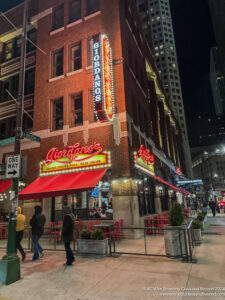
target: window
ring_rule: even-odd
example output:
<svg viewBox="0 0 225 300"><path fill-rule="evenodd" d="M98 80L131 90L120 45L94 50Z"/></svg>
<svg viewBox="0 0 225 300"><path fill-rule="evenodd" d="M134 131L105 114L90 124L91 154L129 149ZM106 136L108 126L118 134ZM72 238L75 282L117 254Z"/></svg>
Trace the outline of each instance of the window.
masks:
<svg viewBox="0 0 225 300"><path fill-rule="evenodd" d="M52 101L51 105L52 107L52 130L58 130L63 129L63 97L61 97L61 98L53 100Z"/></svg>
<svg viewBox="0 0 225 300"><path fill-rule="evenodd" d="M56 77L62 75L63 73L63 48L61 49L56 51L52 53L52 77Z"/></svg>
<svg viewBox="0 0 225 300"><path fill-rule="evenodd" d="M87 66L93 65L92 64L92 49L93 41L92 37L91 37L87 39Z"/></svg>
<svg viewBox="0 0 225 300"><path fill-rule="evenodd" d="M35 29L30 31L29 31L27 35L27 38L30 40L27 40L27 47L26 45L27 49L27 52L29 52L36 49L36 47L29 41L33 41L31 42L36 43L36 33L37 33Z"/></svg>
<svg viewBox="0 0 225 300"><path fill-rule="evenodd" d="M83 110L82 95L80 92L79 94L73 95L71 97L71 112L70 125L71 127L78 126L83 124Z"/></svg>
<svg viewBox="0 0 225 300"><path fill-rule="evenodd" d="M69 5L69 23L75 22L76 21L80 19L81 19L81 0L73 0L75 1L71 1Z"/></svg>
<svg viewBox="0 0 225 300"><path fill-rule="evenodd" d="M8 42L4 43L3 47L3 51L2 60L5 61L6 61L13 58L14 56L13 49L14 51L14 40L9 40L11 41L6 41Z"/></svg>
<svg viewBox="0 0 225 300"><path fill-rule="evenodd" d="M81 42L79 42L70 47L70 64L69 68L70 72L73 71L81 69Z"/></svg>
<svg viewBox="0 0 225 300"><path fill-rule="evenodd" d="M100 7L99 0L86 0L86 16L90 15L100 10Z"/></svg>
<svg viewBox="0 0 225 300"><path fill-rule="evenodd" d="M63 4L61 5L54 10L53 15L53 19L52 30L55 30L64 26L64 6Z"/></svg>
<svg viewBox="0 0 225 300"><path fill-rule="evenodd" d="M27 71L26 70L25 77L25 81L24 94L26 95L34 93L34 87L35 73L35 69L31 69Z"/></svg>

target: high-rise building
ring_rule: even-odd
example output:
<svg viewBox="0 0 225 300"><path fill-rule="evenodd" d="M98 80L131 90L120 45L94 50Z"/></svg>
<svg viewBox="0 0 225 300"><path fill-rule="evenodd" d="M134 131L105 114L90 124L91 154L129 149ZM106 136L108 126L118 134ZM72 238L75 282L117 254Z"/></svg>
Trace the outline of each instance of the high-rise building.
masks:
<svg viewBox="0 0 225 300"><path fill-rule="evenodd" d="M174 36L170 8L169 0L136 0L137 5L143 25L144 34L149 43L154 59L162 80L165 91L169 99L170 105L180 125L182 132L185 151L185 157L187 172L190 177L192 176L191 160L190 153L188 136L183 101L180 80Z"/></svg>
<svg viewBox="0 0 225 300"><path fill-rule="evenodd" d="M218 116L223 115L225 107L225 84L224 77L221 71L220 66L220 61L218 47L212 47L210 50L210 76L211 88L212 92L215 111L216 115Z"/></svg>

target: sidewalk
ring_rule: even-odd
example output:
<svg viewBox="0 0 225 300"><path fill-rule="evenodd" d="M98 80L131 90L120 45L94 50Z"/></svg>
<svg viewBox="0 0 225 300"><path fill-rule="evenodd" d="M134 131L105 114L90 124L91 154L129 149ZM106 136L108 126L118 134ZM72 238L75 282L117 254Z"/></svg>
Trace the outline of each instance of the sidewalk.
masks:
<svg viewBox="0 0 225 300"><path fill-rule="evenodd" d="M209 216L202 245L196 248L195 256L198 260L196 264L182 263L181 261L167 258L123 255L119 257L110 257L102 258L77 256L75 264L71 267L64 267L65 257L65 252L46 252L45 256L40 260L36 262L29 261L32 255L28 253L26 262L21 263L21 269L22 279L8 286L0 285L0 300L6 299L17 300L65 300L74 299L78 300L101 299L107 300L116 299L124 300L129 299L170 299L184 300L191 299L225 299L225 288L222 290L215 290L216 287L224 287L225 279L225 213L220 213L215 218ZM192 288L185 292L196 293L189 296L181 296L159 295L162 293L180 293L184 292L183 288ZM207 296L196 296L197 293L207 293ZM162 290L162 288L179 288L176 290ZM217 293L217 295L210 296L209 293ZM211 290L206 290L202 288L211 288ZM224 296L217 296L222 292ZM5 255L1 251L0 256ZM196 288L200 290L194 290Z"/></svg>

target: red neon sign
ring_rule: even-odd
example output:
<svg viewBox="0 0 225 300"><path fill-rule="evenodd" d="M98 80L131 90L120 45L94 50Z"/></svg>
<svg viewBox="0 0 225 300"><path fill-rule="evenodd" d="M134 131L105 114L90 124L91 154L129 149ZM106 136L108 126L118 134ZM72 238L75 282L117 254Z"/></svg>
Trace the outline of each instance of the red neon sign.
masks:
<svg viewBox="0 0 225 300"><path fill-rule="evenodd" d="M66 164L70 163L74 161L79 162L77 161L82 161L87 159L87 157L77 158L78 154L90 154L88 157L89 158L98 154L102 152L102 146L98 143L94 142L92 145L88 146L80 147L80 143L77 143L71 146L69 146L65 149L64 150L60 150L57 148L52 148L47 154L45 164L49 164L57 160L58 163ZM59 161L60 158L66 158L69 160L63 161Z"/></svg>
<svg viewBox="0 0 225 300"><path fill-rule="evenodd" d="M154 156L150 154L150 150L149 149L145 149L143 145L141 145L137 153L137 154L140 159L141 157L143 161L148 165L154 165L155 162L154 157Z"/></svg>

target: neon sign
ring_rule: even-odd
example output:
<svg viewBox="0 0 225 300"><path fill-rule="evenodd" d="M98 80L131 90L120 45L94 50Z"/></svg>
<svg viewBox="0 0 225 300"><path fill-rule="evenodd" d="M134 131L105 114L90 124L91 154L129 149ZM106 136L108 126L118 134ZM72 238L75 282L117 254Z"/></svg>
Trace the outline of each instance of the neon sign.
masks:
<svg viewBox="0 0 225 300"><path fill-rule="evenodd" d="M137 153L134 154L134 159L135 165L136 167L141 169L146 172L152 174L150 175L154 175L154 168L155 160L153 155L151 154L149 149L145 149L143 145L141 145Z"/></svg>
<svg viewBox="0 0 225 300"><path fill-rule="evenodd" d="M81 147L80 143L76 143L70 146L63 150L59 150L58 148L53 148L48 152L46 156L46 160L40 164L40 175L43 176L63 173L74 172L85 170L91 170L93 169L110 167L111 163L110 152L102 151L103 150L101 145L95 142L91 145Z"/></svg>
<svg viewBox="0 0 225 300"><path fill-rule="evenodd" d="M176 172L178 175L182 175L181 169L178 167L176 167Z"/></svg>
<svg viewBox="0 0 225 300"><path fill-rule="evenodd" d="M97 35L93 37L93 85L94 107L96 116L100 122L108 121L112 121L114 116L114 104L113 81L113 73L112 54L110 44L108 38L104 35Z"/></svg>

